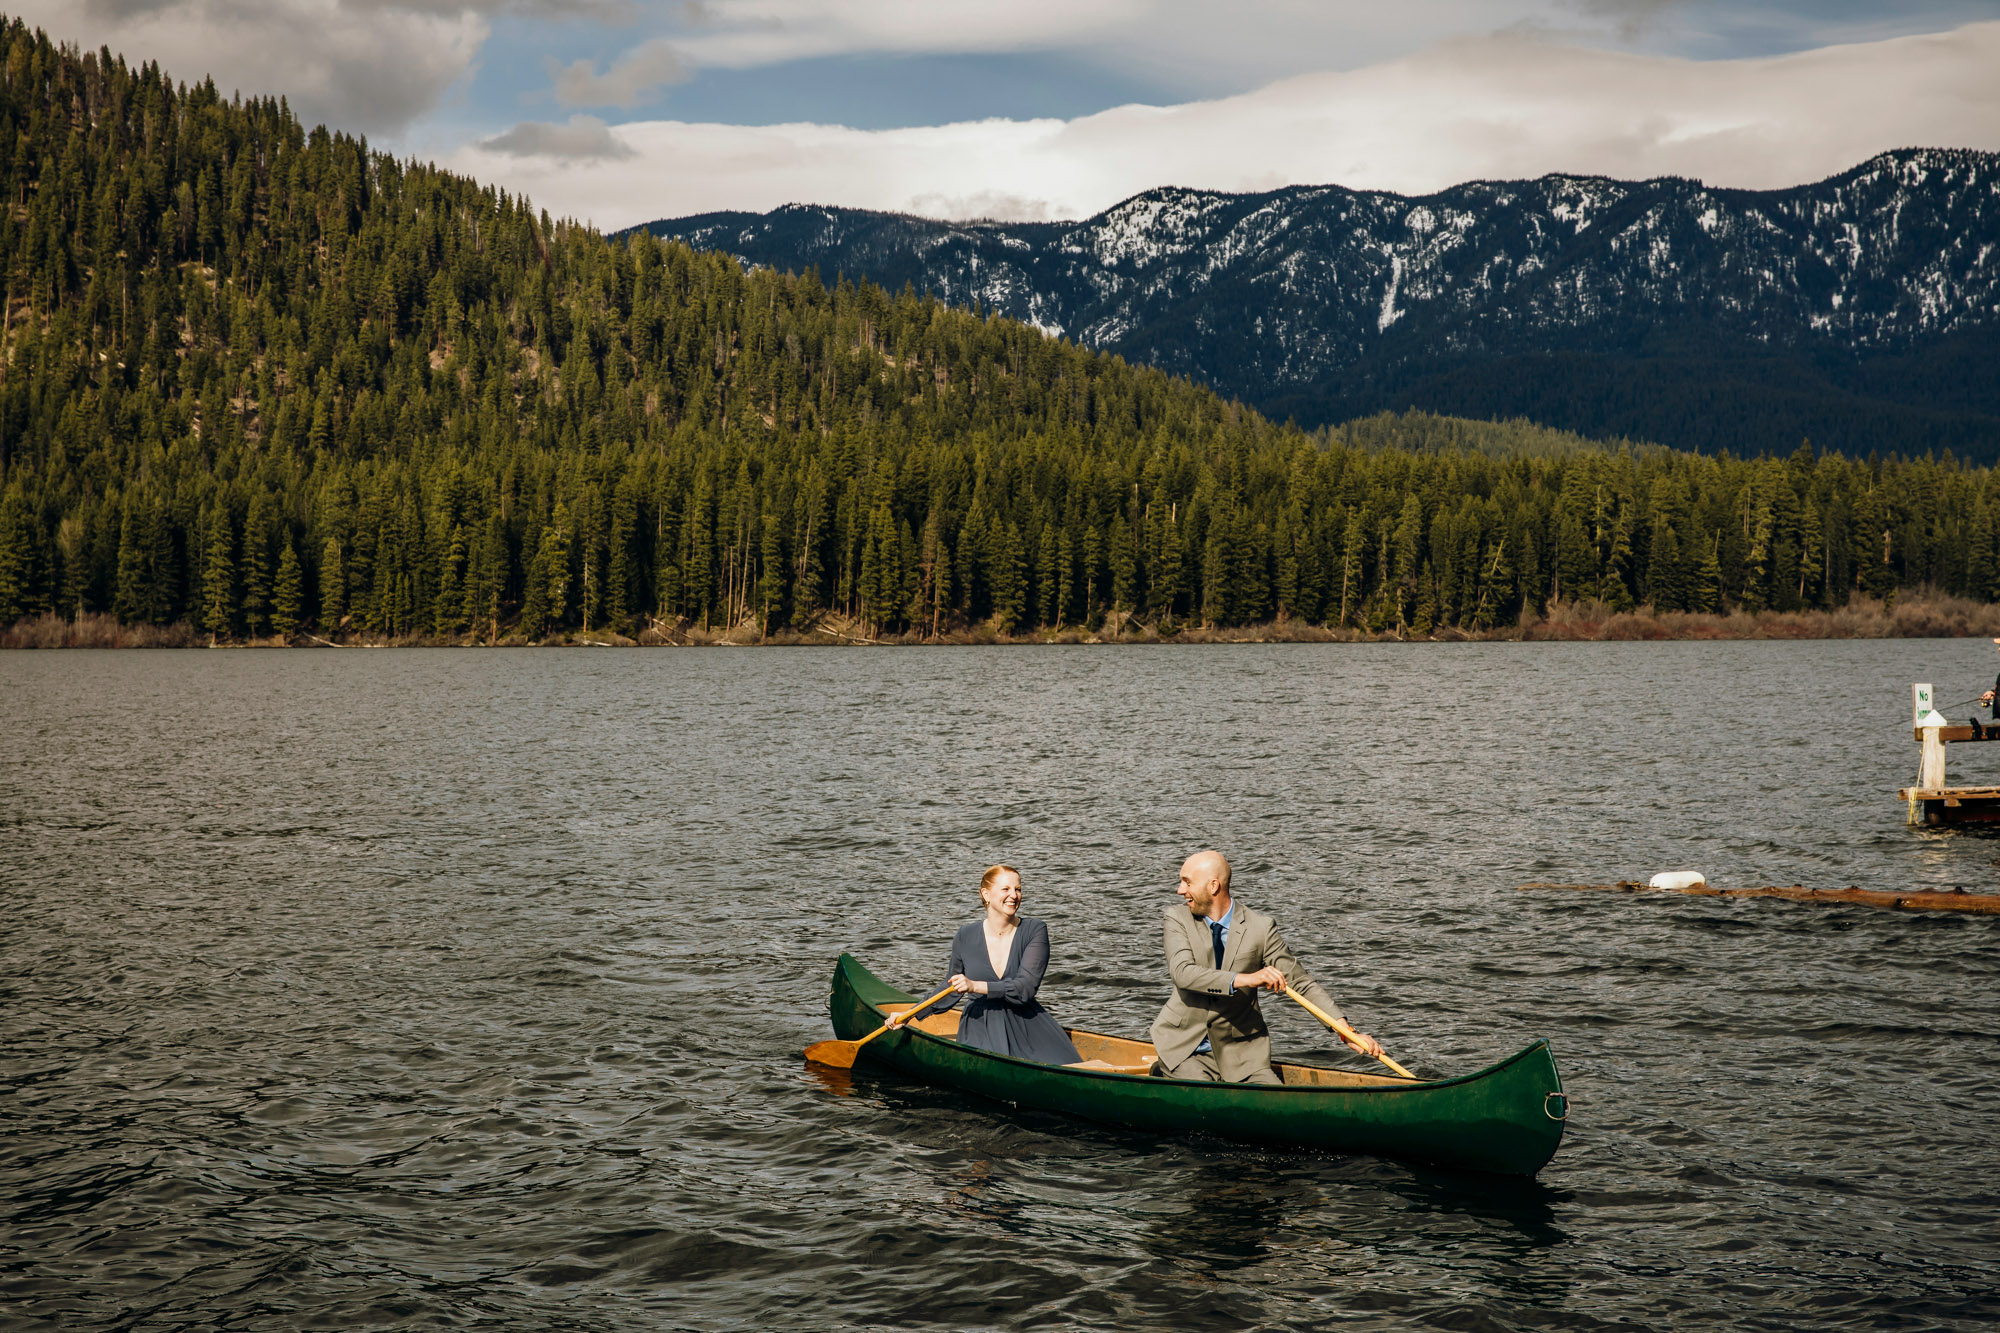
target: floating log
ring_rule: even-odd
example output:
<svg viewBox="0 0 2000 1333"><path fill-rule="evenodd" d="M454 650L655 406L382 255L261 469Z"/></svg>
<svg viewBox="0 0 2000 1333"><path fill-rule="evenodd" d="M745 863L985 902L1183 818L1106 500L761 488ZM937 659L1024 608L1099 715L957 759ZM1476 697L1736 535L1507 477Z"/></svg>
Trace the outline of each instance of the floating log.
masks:
<svg viewBox="0 0 2000 1333"><path fill-rule="evenodd" d="M1735 897L1773 897L1805 902L1858 904L1886 908L1925 911L1946 911L2000 915L2000 894L1968 893L1961 890L1946 892L1900 892L1853 888L1838 889L1812 889L1799 886L1724 888L1702 885L1673 889L1656 889L1634 880L1607 884L1528 883L1518 886L1521 890L1552 889L1636 892L1670 892L1696 896Z"/></svg>

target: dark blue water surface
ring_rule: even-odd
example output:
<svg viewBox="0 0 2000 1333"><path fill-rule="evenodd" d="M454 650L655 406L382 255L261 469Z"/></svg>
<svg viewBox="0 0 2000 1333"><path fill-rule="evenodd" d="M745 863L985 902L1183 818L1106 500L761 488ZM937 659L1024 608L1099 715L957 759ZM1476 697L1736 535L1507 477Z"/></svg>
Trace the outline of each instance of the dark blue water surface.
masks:
<svg viewBox="0 0 2000 1333"><path fill-rule="evenodd" d="M0 1324L21 1329L370 1328L1967 1328L2000 1318L2000 918L1670 896L1518 891L1523 881L1606 881L1693 866L1718 883L2000 888L2000 839L1908 828L1893 790L1915 777L1907 684L1932 679L1947 702L1991 677L1990 649L1969 643L1830 643L775 650L13 653L0 662ZM1537 1181L1506 1183L1372 1159L1254 1151L1210 1140L1134 1135L986 1104L870 1068L816 1075L798 1052L827 1033L827 975L842 949L909 988L933 987L987 862L1015 862L1056 947L1045 999L1065 1021L1139 1036L1166 993L1156 923L1182 855L1211 843L1236 859L1239 898L1269 912L1354 1019L1422 1073L1464 1073L1548 1036L1574 1101L1567 1142ZM1342 1062L1310 1019L1289 1007L1272 1017L1282 1054ZM1953 778L2000 783L2000 747L1956 747Z"/></svg>

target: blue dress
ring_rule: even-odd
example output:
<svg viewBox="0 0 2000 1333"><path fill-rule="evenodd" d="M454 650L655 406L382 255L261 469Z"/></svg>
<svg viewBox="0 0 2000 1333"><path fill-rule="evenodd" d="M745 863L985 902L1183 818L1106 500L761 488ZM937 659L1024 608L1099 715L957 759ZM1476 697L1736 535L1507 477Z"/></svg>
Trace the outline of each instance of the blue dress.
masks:
<svg viewBox="0 0 2000 1333"><path fill-rule="evenodd" d="M1050 958L1048 927L1039 919L1023 917L1016 928L1003 977L993 975L981 921L961 927L952 944L947 976L962 974L988 984L989 994L957 996L932 1006L927 1012L948 1012L961 999L970 1001L960 1021L958 1039L962 1044L1024 1059L1053 1064L1078 1063L1082 1058L1055 1017L1040 1005L1036 997Z"/></svg>

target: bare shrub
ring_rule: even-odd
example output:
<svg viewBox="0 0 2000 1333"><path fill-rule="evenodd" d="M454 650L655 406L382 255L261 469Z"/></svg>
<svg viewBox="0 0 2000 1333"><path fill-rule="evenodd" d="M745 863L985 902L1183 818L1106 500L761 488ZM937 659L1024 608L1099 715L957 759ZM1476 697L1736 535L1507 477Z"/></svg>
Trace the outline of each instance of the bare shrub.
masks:
<svg viewBox="0 0 2000 1333"><path fill-rule="evenodd" d="M0 632L0 648L172 648L196 646L206 640L185 622L167 626L121 625L115 617L100 613L87 613L73 621L50 613L18 621Z"/></svg>

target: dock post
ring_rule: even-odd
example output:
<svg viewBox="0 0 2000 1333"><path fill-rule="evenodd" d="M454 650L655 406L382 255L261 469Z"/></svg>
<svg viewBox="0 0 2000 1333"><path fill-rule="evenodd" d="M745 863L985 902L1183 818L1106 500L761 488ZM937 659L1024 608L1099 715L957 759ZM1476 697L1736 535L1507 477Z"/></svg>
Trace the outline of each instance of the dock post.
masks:
<svg viewBox="0 0 2000 1333"><path fill-rule="evenodd" d="M1930 769L1930 742L1938 733L1926 733L1917 783L1909 792L1907 807L1907 823L1914 826L1922 823L1921 804L1916 792L1925 785L1925 775ZM1922 718L1932 709L1933 687L1928 683L1912 683L1912 728L1920 727ZM1942 773L1941 761L1938 772Z"/></svg>
<svg viewBox="0 0 2000 1333"><path fill-rule="evenodd" d="M1934 710L1928 712L1919 719L1922 737L1920 765L1917 787L1913 788L1910 803L1911 823L1918 822L1917 811L1920 803L1917 793L1921 790L1937 791L1946 785L1945 743L1941 734L1948 721Z"/></svg>

